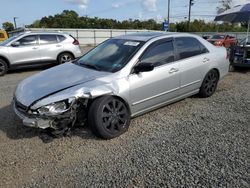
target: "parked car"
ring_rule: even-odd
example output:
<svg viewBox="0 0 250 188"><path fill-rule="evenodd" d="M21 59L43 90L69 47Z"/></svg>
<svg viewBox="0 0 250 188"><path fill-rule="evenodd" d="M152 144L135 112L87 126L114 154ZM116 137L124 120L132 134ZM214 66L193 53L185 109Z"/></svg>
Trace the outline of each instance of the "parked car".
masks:
<svg viewBox="0 0 250 188"><path fill-rule="evenodd" d="M87 123L96 135L106 139L110 139L118 136L127 131L129 126L131 117L135 117L155 109L193 95L198 94L202 97L209 97L215 92L219 79L223 77L228 73L229 65L226 49L216 47L200 37L195 35L187 34L151 32L144 32L112 38L106 41L72 63L66 63L52 68L32 76L22 81L18 86L15 92L14 99L14 111L23 121L23 125L45 129L49 128L58 132L67 130L80 120Z"/></svg>
<svg viewBox="0 0 250 188"><path fill-rule="evenodd" d="M239 43L235 45L230 48L230 63L232 68L240 68L238 67L245 68L250 68L250 37L247 38L249 39L245 38L239 42Z"/></svg>
<svg viewBox="0 0 250 188"><path fill-rule="evenodd" d="M16 67L32 65L32 66L45 64L57 62L58 64L64 63L80 56L81 56L81 51L79 46L79 42L73 37L69 34L63 33L33 32L25 32L10 38L1 43L0 44L0 76L3 76L8 70Z"/></svg>
<svg viewBox="0 0 250 188"><path fill-rule="evenodd" d="M4 41L8 38L8 35L6 31L4 30L0 30L0 43Z"/></svg>
<svg viewBox="0 0 250 188"><path fill-rule="evenodd" d="M210 36L212 35L204 34L206 35L202 35L202 38L206 40L212 37Z"/></svg>
<svg viewBox="0 0 250 188"><path fill-rule="evenodd" d="M237 45L242 47L246 46L250 46L250 35L248 38L244 38L241 40L240 41Z"/></svg>
<svg viewBox="0 0 250 188"><path fill-rule="evenodd" d="M237 43L237 39L233 36L232 36L225 34L216 34L212 36L208 39L206 40L208 41L214 45L217 46L223 46L227 48L229 48L231 46L236 44Z"/></svg>

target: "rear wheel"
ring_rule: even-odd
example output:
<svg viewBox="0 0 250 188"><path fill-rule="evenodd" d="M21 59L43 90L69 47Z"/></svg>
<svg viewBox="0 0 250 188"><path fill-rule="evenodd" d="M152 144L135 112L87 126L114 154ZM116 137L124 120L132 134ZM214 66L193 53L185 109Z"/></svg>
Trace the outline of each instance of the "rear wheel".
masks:
<svg viewBox="0 0 250 188"><path fill-rule="evenodd" d="M5 75L8 69L8 68L7 64L4 60L0 59L0 76L1 76Z"/></svg>
<svg viewBox="0 0 250 188"><path fill-rule="evenodd" d="M122 101L117 98L110 96L104 96L95 100L91 105L88 114L88 123L92 130L95 135L102 138L107 139L111 139L117 137L127 131L130 123L130 114L127 107L126 106Z"/></svg>
<svg viewBox="0 0 250 188"><path fill-rule="evenodd" d="M68 53L65 52L65 53L60 54L58 57L58 63L61 64L72 61L74 58L72 54Z"/></svg>
<svg viewBox="0 0 250 188"><path fill-rule="evenodd" d="M217 71L216 70L212 70L208 72L203 81L202 85L200 89L199 95L202 97L210 97L215 91L216 90L219 79L219 75Z"/></svg>

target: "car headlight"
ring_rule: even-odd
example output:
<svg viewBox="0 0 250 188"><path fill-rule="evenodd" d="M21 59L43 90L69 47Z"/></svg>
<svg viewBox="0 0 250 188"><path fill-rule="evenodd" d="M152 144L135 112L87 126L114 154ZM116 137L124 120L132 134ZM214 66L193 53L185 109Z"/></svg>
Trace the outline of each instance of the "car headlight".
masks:
<svg viewBox="0 0 250 188"><path fill-rule="evenodd" d="M222 41L218 41L214 43L217 45L222 45Z"/></svg>
<svg viewBox="0 0 250 188"><path fill-rule="evenodd" d="M70 99L65 100L49 104L50 105L43 106L41 107L37 110L40 115L58 115L63 113L67 111L68 111L72 104L74 100L74 98L70 98Z"/></svg>

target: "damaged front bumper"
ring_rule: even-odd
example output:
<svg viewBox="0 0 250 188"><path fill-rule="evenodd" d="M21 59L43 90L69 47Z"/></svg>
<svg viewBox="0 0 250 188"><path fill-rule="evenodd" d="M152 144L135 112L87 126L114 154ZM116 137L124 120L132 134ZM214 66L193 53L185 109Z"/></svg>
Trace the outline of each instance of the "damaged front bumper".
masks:
<svg viewBox="0 0 250 188"><path fill-rule="evenodd" d="M13 104L13 108L15 113L22 121L24 125L29 127L45 129L49 128L58 129L58 127L61 127L66 126L74 121L74 115L71 113L70 112L71 109L63 114L55 117L48 117L31 114L28 114L28 112L22 109L18 108L15 102Z"/></svg>
<svg viewBox="0 0 250 188"><path fill-rule="evenodd" d="M15 103L13 103L13 108L15 113L22 121L25 126L27 126L37 128L45 129L51 127L52 120L46 119L42 119L38 117L33 117L29 116L23 112L19 111L17 108Z"/></svg>

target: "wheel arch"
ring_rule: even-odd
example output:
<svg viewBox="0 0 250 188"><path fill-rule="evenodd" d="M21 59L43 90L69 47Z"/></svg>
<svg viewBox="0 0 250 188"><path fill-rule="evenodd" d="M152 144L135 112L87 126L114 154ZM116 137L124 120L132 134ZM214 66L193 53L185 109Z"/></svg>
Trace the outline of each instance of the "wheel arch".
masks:
<svg viewBox="0 0 250 188"><path fill-rule="evenodd" d="M57 56L57 62L59 60L59 56L64 53L68 53L71 54L74 59L75 59L75 58L74 54L70 51L64 51L60 52Z"/></svg>
<svg viewBox="0 0 250 188"><path fill-rule="evenodd" d="M130 115L131 115L131 110L129 105L127 101L123 98L121 96L109 94L104 94L106 95L103 95L90 99L89 98L88 109L94 101L99 98L106 96L110 96L116 98L120 100L124 103L128 110Z"/></svg>
<svg viewBox="0 0 250 188"><path fill-rule="evenodd" d="M209 73L211 70L215 70L217 73L220 79L220 72L218 68L212 68L209 72L208 70Z"/></svg>
<svg viewBox="0 0 250 188"><path fill-rule="evenodd" d="M219 77L220 80L220 72L218 68L210 68L212 69L208 69L210 70L206 72L205 73L202 80L200 81L202 81L201 84L203 82L206 77L206 76L210 71L215 70L217 73Z"/></svg>
<svg viewBox="0 0 250 188"><path fill-rule="evenodd" d="M8 68L10 68L10 61L5 57L1 55L0 54L0 59L4 60L7 64Z"/></svg>

